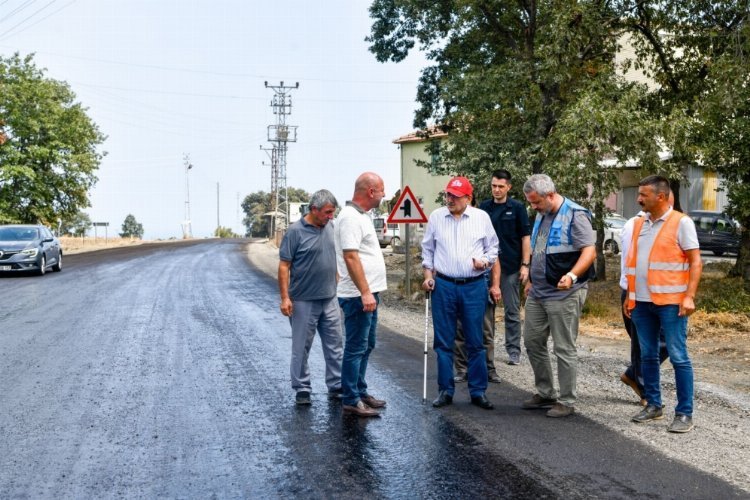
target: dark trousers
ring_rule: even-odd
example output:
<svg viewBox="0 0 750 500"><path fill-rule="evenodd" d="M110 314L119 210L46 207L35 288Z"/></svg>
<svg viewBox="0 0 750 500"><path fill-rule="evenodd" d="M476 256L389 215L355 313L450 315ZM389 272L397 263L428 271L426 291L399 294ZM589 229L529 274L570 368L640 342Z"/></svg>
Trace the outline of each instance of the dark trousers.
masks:
<svg viewBox="0 0 750 500"><path fill-rule="evenodd" d="M486 360L488 375L497 374L494 363L495 343L495 320L496 304L487 300L483 321L483 342L486 352ZM467 366L468 362L466 353L463 328L459 319L456 334L454 352L454 369L456 374L466 375L467 371Z"/></svg>
<svg viewBox="0 0 750 500"><path fill-rule="evenodd" d="M637 383L639 389L643 394L643 374L641 364L641 350L636 328L631 319L622 314L623 322L627 333L630 339L630 364L625 371L626 376ZM662 363L669 357L663 332L659 333L659 363ZM621 305L627 300L627 291L622 289L621 296Z"/></svg>

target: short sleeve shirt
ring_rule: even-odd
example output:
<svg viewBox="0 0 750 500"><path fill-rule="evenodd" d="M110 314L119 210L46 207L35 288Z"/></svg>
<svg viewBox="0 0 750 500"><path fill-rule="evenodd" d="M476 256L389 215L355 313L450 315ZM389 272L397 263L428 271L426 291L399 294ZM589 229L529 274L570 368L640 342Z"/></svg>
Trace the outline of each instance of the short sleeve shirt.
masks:
<svg viewBox="0 0 750 500"><path fill-rule="evenodd" d="M349 274L343 255L343 250L357 250L371 294L376 293L387 289L385 263L383 255L372 220L368 214L352 204L348 204L340 212L336 220L334 236L337 267L340 278L337 290L337 295L342 298L350 298L362 296Z"/></svg>
<svg viewBox="0 0 750 500"><path fill-rule="evenodd" d="M658 235L666 219L671 213L673 209L669 210L658 219L652 221L648 212L644 217L644 222L638 235L637 248L636 277L635 283L636 287L636 296L634 300L644 302L651 302L651 297L647 283L648 266L650 255L654 242ZM679 247L685 251L700 248L694 223L689 217L685 216L680 219L677 238Z"/></svg>
<svg viewBox="0 0 750 500"><path fill-rule="evenodd" d="M487 200L480 204L480 208L488 213L499 240L501 268L503 273L513 274L519 271L522 257L522 237L530 236L531 232L527 210L524 204L508 197L505 203L495 203L493 199Z"/></svg>
<svg viewBox="0 0 750 500"><path fill-rule="evenodd" d="M548 283L545 276L546 257L545 252L551 224L556 214L546 214L543 219L539 228L535 246L532 250L532 258L530 271L532 283L531 296L538 300L562 300L575 291L588 286L587 282L574 284L570 289L561 290ZM571 238L575 249L581 249L595 244L591 223L586 213L580 210L575 210L571 230Z"/></svg>
<svg viewBox="0 0 750 500"><path fill-rule="evenodd" d="M336 265L334 235L334 223L330 222L321 228L307 222L304 217L291 225L286 231L279 250L280 261L291 262L289 293L291 300L316 300L333 298L336 294Z"/></svg>

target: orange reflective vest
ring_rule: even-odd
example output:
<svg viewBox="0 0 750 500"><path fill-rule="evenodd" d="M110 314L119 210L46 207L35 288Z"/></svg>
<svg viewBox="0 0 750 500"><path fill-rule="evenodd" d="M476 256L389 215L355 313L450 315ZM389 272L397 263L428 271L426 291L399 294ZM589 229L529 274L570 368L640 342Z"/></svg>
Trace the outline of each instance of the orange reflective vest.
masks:
<svg viewBox="0 0 750 500"><path fill-rule="evenodd" d="M681 304L687 290L689 281L689 263L686 254L678 244L678 234L681 217L686 217L683 213L673 210L665 220L654 239L648 262L647 283L652 303L658 305ZM645 219L641 217L634 222L632 241L625 269L628 285L628 300L627 306L630 311L635 308L636 296L635 287L638 244L638 238Z"/></svg>

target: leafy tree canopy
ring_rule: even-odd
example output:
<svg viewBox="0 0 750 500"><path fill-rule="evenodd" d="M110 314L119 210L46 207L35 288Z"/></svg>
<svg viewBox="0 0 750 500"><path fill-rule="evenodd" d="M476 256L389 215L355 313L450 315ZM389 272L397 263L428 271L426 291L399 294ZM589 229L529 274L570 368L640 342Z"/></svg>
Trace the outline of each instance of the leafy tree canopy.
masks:
<svg viewBox="0 0 750 500"><path fill-rule="evenodd" d="M136 238L141 239L144 233L143 225L140 223L138 223L134 215L128 214L125 219L122 225L122 232L120 233L120 237L125 238Z"/></svg>
<svg viewBox="0 0 750 500"><path fill-rule="evenodd" d="M450 146L442 151L443 163L440 173L461 173L483 184L495 168L506 168L520 181L532 173L549 173L566 194L586 204L590 194L586 190L586 179L598 176L597 162L580 162L582 154L599 160L639 158L644 167L654 167L658 145L654 134L659 124L640 111L646 97L645 88L622 80L615 72L614 61L618 39L613 33L620 14L614 2L518 2L509 0L444 2L401 0L375 0L369 9L374 22L369 38L370 49L380 61L402 61L418 43L432 64L423 70L417 91L420 108L416 111L414 126L423 129L433 124L450 133ZM618 115L613 121L609 110Z"/></svg>
<svg viewBox="0 0 750 500"><path fill-rule="evenodd" d="M22 58L17 54L8 58L0 57L0 182L0 222L21 223L42 223L56 227L58 219L68 220L89 204L88 191L97 181L95 174L103 154L96 149L105 139L79 102L75 102L75 96L66 83L46 78L43 71L35 66L31 56Z"/></svg>
<svg viewBox="0 0 750 500"><path fill-rule="evenodd" d="M60 233L63 234L77 236L83 236L93 226L92 222L88 214L82 211L80 211L67 220L62 221L60 229Z"/></svg>
<svg viewBox="0 0 750 500"><path fill-rule="evenodd" d="M243 211L245 215L243 222L246 228L246 236L268 236L270 233L269 225L270 217L266 215L273 210L275 200L272 193L268 193L263 191L257 191L246 196L241 205ZM305 202L309 201L311 194L302 189L291 187L287 187L288 202Z"/></svg>

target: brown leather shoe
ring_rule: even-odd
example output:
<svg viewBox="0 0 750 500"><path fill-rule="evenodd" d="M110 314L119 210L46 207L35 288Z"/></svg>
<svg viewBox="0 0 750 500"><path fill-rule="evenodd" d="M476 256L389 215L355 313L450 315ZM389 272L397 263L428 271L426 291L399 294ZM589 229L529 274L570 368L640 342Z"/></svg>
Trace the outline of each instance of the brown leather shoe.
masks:
<svg viewBox="0 0 750 500"><path fill-rule="evenodd" d="M369 406L360 400L356 406L343 405L343 412L353 414L360 417L379 417L380 413Z"/></svg>
<svg viewBox="0 0 750 500"><path fill-rule="evenodd" d="M643 396L640 389L639 390L638 384L624 373L620 375L620 380L626 385L627 385L638 395L639 399L643 399Z"/></svg>
<svg viewBox="0 0 750 500"><path fill-rule="evenodd" d="M361 401L371 408L382 408L386 406L386 401L377 399L371 395L368 395L361 397Z"/></svg>

